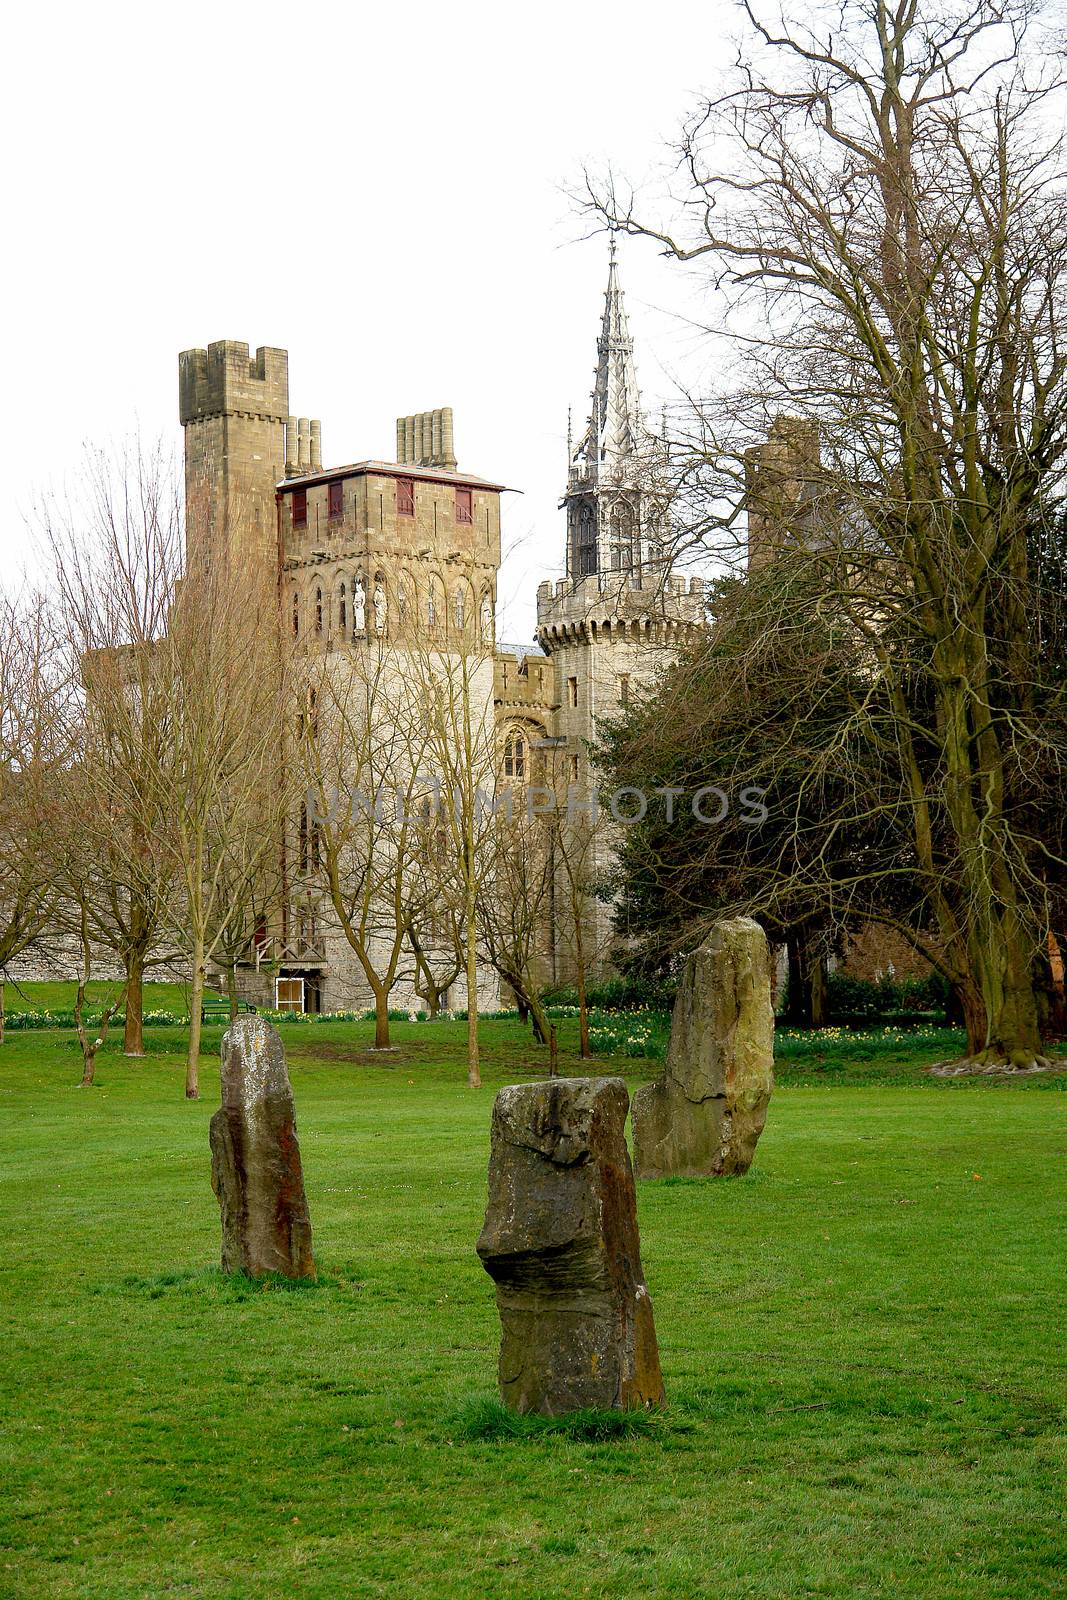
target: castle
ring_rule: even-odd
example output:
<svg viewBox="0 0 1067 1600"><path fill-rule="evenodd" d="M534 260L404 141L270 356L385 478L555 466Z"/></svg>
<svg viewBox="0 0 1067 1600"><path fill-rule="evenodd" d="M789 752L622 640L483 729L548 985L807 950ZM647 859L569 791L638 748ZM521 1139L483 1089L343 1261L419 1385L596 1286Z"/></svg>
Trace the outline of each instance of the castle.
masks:
<svg viewBox="0 0 1067 1600"><path fill-rule="evenodd" d="M531 781L544 750L575 786L589 784L587 752L599 719L612 718L704 617L703 581L672 573L667 446L645 425L613 241L588 426L576 444L568 436L568 476L564 492L566 577L538 586L536 646L517 650L497 642L495 625L504 485L459 469L449 408L398 418L395 461L364 460L324 469L321 424L290 414L287 351L223 340L179 357L180 418L184 431L188 561L219 551L253 561L277 586L277 625L296 650L326 654L386 649L403 674L406 654L428 632L445 652L477 642L487 667L477 680L481 714L491 723L501 778L517 785ZM242 978L248 998L298 1009L342 1010L368 1005L369 992L358 964L306 874L306 856L288 829L287 891L277 927L253 942ZM611 909L590 896L585 916L594 973L610 965ZM540 945L542 976L549 984L569 981L567 950L547 925ZM392 1004L417 1004L410 974L402 974ZM491 1006L500 991L495 975L486 971L479 1003ZM600 869L612 849L606 831L592 842ZM461 985L452 1003L466 1004Z"/></svg>

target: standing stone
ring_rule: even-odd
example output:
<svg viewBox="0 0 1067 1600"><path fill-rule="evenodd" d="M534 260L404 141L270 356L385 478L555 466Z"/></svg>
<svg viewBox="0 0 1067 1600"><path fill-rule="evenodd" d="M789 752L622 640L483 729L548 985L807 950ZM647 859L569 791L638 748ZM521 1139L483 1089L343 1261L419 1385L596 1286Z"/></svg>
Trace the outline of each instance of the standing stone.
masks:
<svg viewBox="0 0 1067 1600"><path fill-rule="evenodd" d="M751 1164L764 1125L773 1084L773 1015L768 944L762 928L750 917L717 922L705 942L687 961L677 994L664 1073L660 1079L639 1089L633 1096L631 1127L637 1178L743 1174Z"/></svg>
<svg viewBox="0 0 1067 1600"><path fill-rule="evenodd" d="M634 1180L624 1134L629 1094L620 1078L558 1079L501 1088L493 1109L488 1208L476 1251L494 1280L502 1329L498 1380L503 1401L514 1411L556 1415L584 1407L625 1409L661 1405L664 1393L650 1298L641 1267Z"/></svg>
<svg viewBox="0 0 1067 1600"><path fill-rule="evenodd" d="M210 1120L211 1182L222 1212L222 1270L258 1276L271 1271L295 1278L315 1277L310 1219L305 1195L292 1092L282 1042L275 1028L262 1017L250 1016L235 1021L222 1038L222 1107Z"/></svg>

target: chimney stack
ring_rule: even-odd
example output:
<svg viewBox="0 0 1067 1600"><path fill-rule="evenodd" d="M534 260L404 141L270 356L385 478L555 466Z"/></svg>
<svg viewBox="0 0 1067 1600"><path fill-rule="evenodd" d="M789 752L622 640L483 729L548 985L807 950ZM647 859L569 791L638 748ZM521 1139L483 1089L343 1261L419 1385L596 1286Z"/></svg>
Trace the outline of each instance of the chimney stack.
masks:
<svg viewBox="0 0 1067 1600"><path fill-rule="evenodd" d="M397 419L397 462L405 464L435 467L454 472L457 466L453 440L453 414L450 406Z"/></svg>

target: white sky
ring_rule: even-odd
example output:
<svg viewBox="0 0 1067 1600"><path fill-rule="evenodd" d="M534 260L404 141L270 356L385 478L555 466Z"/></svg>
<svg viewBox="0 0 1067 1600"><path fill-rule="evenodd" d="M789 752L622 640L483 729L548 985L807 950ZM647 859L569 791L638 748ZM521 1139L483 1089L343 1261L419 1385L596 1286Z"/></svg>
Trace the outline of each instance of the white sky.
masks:
<svg viewBox="0 0 1067 1600"><path fill-rule="evenodd" d="M3 567L9 581L30 559L27 520L39 495L77 473L83 443L121 439L134 429L181 444L177 413L177 351L226 337L289 348L292 410L322 419L324 465L395 454L395 416L451 403L460 465L525 491L507 498L499 635L511 643L531 638L536 582L562 571L566 407L585 425L606 270L606 241L592 239L563 191L585 162L654 181L682 115L728 57L729 6L682 0L509 4L467 0L382 6L187 0L177 7L104 3L21 6L8 18L4 106L9 243L5 261ZM693 285L648 244L624 242L621 265L645 406L651 416L696 359Z"/></svg>

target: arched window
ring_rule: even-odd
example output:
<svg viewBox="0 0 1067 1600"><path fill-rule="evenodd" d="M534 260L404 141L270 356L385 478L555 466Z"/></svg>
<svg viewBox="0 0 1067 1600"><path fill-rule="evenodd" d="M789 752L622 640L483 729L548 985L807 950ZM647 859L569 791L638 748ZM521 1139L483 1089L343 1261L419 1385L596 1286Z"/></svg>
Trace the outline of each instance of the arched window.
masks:
<svg viewBox="0 0 1067 1600"><path fill-rule="evenodd" d="M575 541L575 559L576 575L580 577L595 573L598 567L597 559L596 518L593 506L586 501L578 508Z"/></svg>
<svg viewBox="0 0 1067 1600"><path fill-rule="evenodd" d="M346 583L342 580L339 587L338 604L338 618L339 628L342 635L347 631L347 592Z"/></svg>
<svg viewBox="0 0 1067 1600"><path fill-rule="evenodd" d="M315 631L316 635L321 635L323 631L323 595L321 587L317 587L315 597Z"/></svg>
<svg viewBox="0 0 1067 1600"><path fill-rule="evenodd" d="M617 506L612 510L610 525L610 565L612 571L628 571L632 569L633 561L632 521L629 508L625 506Z"/></svg>
<svg viewBox="0 0 1067 1600"><path fill-rule="evenodd" d="M300 617L299 596L299 592L294 592L292 602L292 631L294 637L298 637L300 629Z"/></svg>
<svg viewBox="0 0 1067 1600"><path fill-rule="evenodd" d="M522 731L515 729L509 731L506 737L504 749L504 777L516 779L524 779L526 775L527 753L526 737Z"/></svg>

